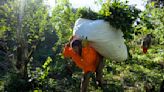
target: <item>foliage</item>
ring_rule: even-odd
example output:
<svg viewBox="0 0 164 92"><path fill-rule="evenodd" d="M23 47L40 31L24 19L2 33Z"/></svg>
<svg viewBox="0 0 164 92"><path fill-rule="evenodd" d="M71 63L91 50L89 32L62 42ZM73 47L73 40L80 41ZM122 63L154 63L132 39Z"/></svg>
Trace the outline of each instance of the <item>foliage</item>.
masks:
<svg viewBox="0 0 164 92"><path fill-rule="evenodd" d="M22 78L21 77L19 74L15 73L16 74L7 75L6 78L8 80L5 81L4 90L10 92L20 92L24 91L25 92L29 92L32 87L31 88L31 84L24 79Z"/></svg>
<svg viewBox="0 0 164 92"><path fill-rule="evenodd" d="M164 30L163 31L164 27L164 19L163 17L164 13L164 9L162 8L155 8L154 6L154 2L146 5L147 9L140 14L140 21L138 25L137 24L135 32L142 33L141 36L142 34L142 36L146 34L151 33L153 34L156 42L156 44L163 44L164 36L163 34ZM154 35L159 35L157 36Z"/></svg>
<svg viewBox="0 0 164 92"><path fill-rule="evenodd" d="M72 8L68 0L58 0L52 12L52 16L50 16L47 7L43 5L42 0L27 0L26 5L24 11L22 22L22 34L25 38L23 41L27 42L28 51L29 59L28 57L27 70L28 78L24 79L20 74L17 69L13 68L4 76L0 77L0 91L18 92L23 91L32 92L39 91L48 92L59 91L75 92L79 91L81 77L82 73L80 69L76 67L72 61L68 59L64 59L62 55L62 48L72 34L74 23L79 17L92 18L93 20L97 19L104 19L108 21L115 27L124 30L125 38L129 38L128 34L135 38L132 40L127 40L126 42L130 49L130 53L132 57L126 61L122 62L117 62L108 60L104 60L105 64L103 71L103 79L105 80L104 89L98 88L95 84L94 77L91 78L89 86L89 91L93 92L94 91L98 92L107 91L121 92L132 91L142 92L146 90L146 88L153 89L154 87L154 92L158 92L161 81L164 79L164 58L163 43L164 33L163 35L164 19L163 21L164 12L163 8L154 8L152 3L147 5L147 9L139 14L139 19L136 25L133 25L133 23L138 16L139 11L133 7L121 2L105 3L99 13L95 13L89 9L82 9L76 10ZM17 56L16 50L19 46L17 40L17 36L18 12L19 8L17 0L12 0L14 1L9 1L4 4L0 6L0 38L4 40L7 44L7 51L9 55L4 58L8 58L11 62L12 66L16 67L16 61L15 57ZM153 46L149 49L147 54L143 54L140 48L139 44L144 35L149 33L153 33L155 41L153 42ZM134 34L132 29L134 29Z"/></svg>
<svg viewBox="0 0 164 92"><path fill-rule="evenodd" d="M16 60L18 59L16 57L21 56L21 54L25 54L24 60L27 60L25 61L27 62L19 66L27 66L27 65L31 59L32 62L32 58L35 57L33 54L35 50L42 41L44 41L44 32L48 30L48 31L53 30L51 26L49 24L49 18L47 8L43 5L42 0L26 0L26 4L28 4L23 7L25 7L24 11L21 16L22 16L21 27L22 28L18 29L18 26L17 26L20 21L18 18L19 12L19 1L17 0L12 0L14 1L10 1L1 6L1 18L0 20L2 23L0 27L1 28L7 28L0 34L6 34L1 36L7 43L8 48L8 52L14 57L15 57L10 59L14 67L13 72L20 72L16 69L15 69L17 64L21 62ZM28 50L28 52L24 52L20 53L17 52L17 49L21 46L18 40L22 41L21 42L25 43ZM7 83L5 87L15 84L14 82L23 80L24 81L28 83L28 79L23 79L20 77L16 80L13 78L8 77L11 82ZM13 88L14 87L10 87L9 90L12 90ZM20 87L19 85L15 85L19 88ZM18 37L21 36L21 39ZM26 70L27 68L23 69ZM20 30L22 31L18 31L18 30ZM17 74L20 75L20 73ZM22 89L24 89L23 86ZM0 32L2 32L1 30ZM22 50L24 50L23 48ZM21 84L20 82L19 84ZM11 75L12 77L12 74Z"/></svg>
<svg viewBox="0 0 164 92"><path fill-rule="evenodd" d="M137 9L134 6L130 5L132 6L127 5L127 2L124 3L116 0L113 2L111 2L109 1L103 4L102 7L98 13L95 12L90 9L86 8L79 9L78 12L80 13L80 17L83 18L94 20L98 19L102 19L109 22L112 26L118 29L121 29L123 31L125 39L126 38L127 38L131 39L132 35L130 34L134 33L134 30L132 26L134 23L134 21L140 16L138 16L141 11Z"/></svg>

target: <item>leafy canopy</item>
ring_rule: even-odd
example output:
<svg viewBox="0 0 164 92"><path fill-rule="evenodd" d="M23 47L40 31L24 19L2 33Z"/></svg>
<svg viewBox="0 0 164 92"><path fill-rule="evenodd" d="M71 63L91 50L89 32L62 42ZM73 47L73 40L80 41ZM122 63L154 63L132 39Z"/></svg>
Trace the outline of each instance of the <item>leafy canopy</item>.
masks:
<svg viewBox="0 0 164 92"><path fill-rule="evenodd" d="M140 16L138 16L141 11L137 9L134 6L130 5L132 6L127 5L127 2L114 1L115 2L107 2L102 5L102 7L98 13L91 10L92 9L85 8L79 9L78 12L80 13L80 17L83 18L89 19L93 20L102 19L109 22L112 26L118 29L121 29L123 32L125 36L125 38L129 38L134 31L133 32L133 27L131 26L135 23L133 22Z"/></svg>

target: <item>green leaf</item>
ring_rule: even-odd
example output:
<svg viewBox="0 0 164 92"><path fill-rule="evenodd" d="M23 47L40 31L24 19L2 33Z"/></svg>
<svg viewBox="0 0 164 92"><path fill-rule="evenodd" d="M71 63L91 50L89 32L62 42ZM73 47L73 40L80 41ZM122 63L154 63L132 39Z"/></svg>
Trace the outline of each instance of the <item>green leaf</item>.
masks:
<svg viewBox="0 0 164 92"><path fill-rule="evenodd" d="M42 66L44 69L48 67L48 66L52 61L51 57L48 57L44 64Z"/></svg>

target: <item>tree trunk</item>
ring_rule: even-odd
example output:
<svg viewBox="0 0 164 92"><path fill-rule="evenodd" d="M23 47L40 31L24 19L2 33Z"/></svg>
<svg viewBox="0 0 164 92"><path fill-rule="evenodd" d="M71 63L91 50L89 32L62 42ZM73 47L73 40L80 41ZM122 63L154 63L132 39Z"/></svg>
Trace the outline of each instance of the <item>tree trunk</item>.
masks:
<svg viewBox="0 0 164 92"><path fill-rule="evenodd" d="M18 17L17 34L17 44L18 44L17 48L17 52L16 55L17 53L16 57L17 55L16 62L16 66L18 70L18 71L22 77L23 78L27 79L28 75L27 77L27 70L28 58L27 53L28 55L27 43L26 39L25 39L23 30L22 29L22 21L24 12L24 8L26 0L20 0L20 4L19 7L20 5Z"/></svg>

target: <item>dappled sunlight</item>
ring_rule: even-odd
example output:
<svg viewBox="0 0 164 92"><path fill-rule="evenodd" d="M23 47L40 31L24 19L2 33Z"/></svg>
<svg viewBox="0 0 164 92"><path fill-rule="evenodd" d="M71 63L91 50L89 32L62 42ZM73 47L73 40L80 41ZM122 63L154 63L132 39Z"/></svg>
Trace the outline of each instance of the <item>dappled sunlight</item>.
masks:
<svg viewBox="0 0 164 92"><path fill-rule="evenodd" d="M152 2L141 2L141 0L129 0L129 3L119 1L107 3L106 0L1 0L0 3L0 92L74 92L78 92L83 89L92 92L159 92L163 92L162 83L164 79L164 29L164 19L163 21L164 11L163 7L164 3L160 0L156 3ZM129 6L132 4L137 4L137 7ZM63 52L67 50L67 54ZM83 86L80 87L81 82ZM141 11L137 9L138 7Z"/></svg>

